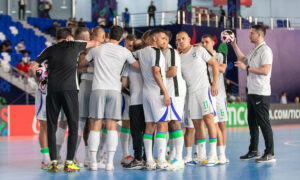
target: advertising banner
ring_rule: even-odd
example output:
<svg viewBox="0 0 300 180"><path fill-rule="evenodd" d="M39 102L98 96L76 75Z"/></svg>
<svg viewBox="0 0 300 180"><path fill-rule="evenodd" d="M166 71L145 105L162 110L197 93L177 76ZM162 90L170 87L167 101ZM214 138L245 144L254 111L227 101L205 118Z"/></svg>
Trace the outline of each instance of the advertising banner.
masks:
<svg viewBox="0 0 300 180"><path fill-rule="evenodd" d="M8 106L1 106L0 104L0 136L6 136L10 135L8 133L8 124L9 126L8 119Z"/></svg>
<svg viewBox="0 0 300 180"><path fill-rule="evenodd" d="M247 104L228 104L227 110L228 120L226 124L227 127L246 127L248 126L247 119Z"/></svg>

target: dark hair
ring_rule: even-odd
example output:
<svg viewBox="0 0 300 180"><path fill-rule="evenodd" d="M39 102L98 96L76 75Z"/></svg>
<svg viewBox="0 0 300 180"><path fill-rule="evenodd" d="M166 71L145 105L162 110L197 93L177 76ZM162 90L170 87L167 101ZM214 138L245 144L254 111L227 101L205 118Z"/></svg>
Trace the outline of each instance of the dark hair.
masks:
<svg viewBox="0 0 300 180"><path fill-rule="evenodd" d="M123 28L119 26L115 25L116 26L112 26L110 29L110 39L119 41L121 38L123 34Z"/></svg>
<svg viewBox="0 0 300 180"><path fill-rule="evenodd" d="M71 30L68 28L62 28L58 30L56 35L56 39L58 40L62 39L66 39L68 36L72 36Z"/></svg>
<svg viewBox="0 0 300 180"><path fill-rule="evenodd" d="M259 24L255 25L254 25L250 27L256 30L262 31L264 36L266 35L266 29L267 29L264 25Z"/></svg>
<svg viewBox="0 0 300 180"><path fill-rule="evenodd" d="M80 35L84 32L87 32L85 31L90 32L90 30L86 27L78 27L75 32L75 39L77 39L78 40Z"/></svg>
<svg viewBox="0 0 300 180"><path fill-rule="evenodd" d="M136 38L137 37L133 34L128 34L126 38L125 39L125 40L134 41Z"/></svg>
<svg viewBox="0 0 300 180"><path fill-rule="evenodd" d="M150 35L151 30L150 29L148 30L144 33L143 33L142 37L142 41L145 42L145 41Z"/></svg>
<svg viewBox="0 0 300 180"><path fill-rule="evenodd" d="M136 39L133 43L133 50L136 51L143 48L144 46L143 41L140 39ZM139 41L141 42L138 42Z"/></svg>
<svg viewBox="0 0 300 180"><path fill-rule="evenodd" d="M170 42L172 38L172 34L171 31L167 30L165 30L165 34L168 36L169 40Z"/></svg>
<svg viewBox="0 0 300 180"><path fill-rule="evenodd" d="M210 38L213 42L214 40L214 39L212 35L210 34L206 34L202 36L201 39L206 38Z"/></svg>
<svg viewBox="0 0 300 180"><path fill-rule="evenodd" d="M156 28L154 30L153 28L149 34L149 36L152 36L159 33L165 33L166 35L166 31L164 29Z"/></svg>

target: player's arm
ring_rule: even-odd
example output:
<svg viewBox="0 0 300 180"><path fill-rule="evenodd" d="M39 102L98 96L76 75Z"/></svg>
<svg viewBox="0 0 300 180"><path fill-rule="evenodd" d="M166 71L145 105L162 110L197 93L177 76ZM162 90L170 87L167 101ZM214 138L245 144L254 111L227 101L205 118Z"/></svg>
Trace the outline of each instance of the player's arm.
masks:
<svg viewBox="0 0 300 180"><path fill-rule="evenodd" d="M220 60L222 64L219 64L219 72L221 73L225 73L226 72L227 64L227 58L225 54L221 53L222 54L221 59L222 60Z"/></svg>
<svg viewBox="0 0 300 180"><path fill-rule="evenodd" d="M78 67L77 68L79 73L87 73L88 63L88 62L85 58L86 54L87 53L84 52L80 53L78 64Z"/></svg>
<svg viewBox="0 0 300 180"><path fill-rule="evenodd" d="M219 65L215 58L216 57L212 57L211 59L207 61L208 65L210 65L212 67L213 79L212 85L211 88L211 92L213 96L216 96L218 93L218 87L217 85L219 73Z"/></svg>
<svg viewBox="0 0 300 180"><path fill-rule="evenodd" d="M170 66L168 70L166 72L166 76L167 78L174 77L177 75L177 66Z"/></svg>
<svg viewBox="0 0 300 180"><path fill-rule="evenodd" d="M90 40L92 41L87 41L86 48L89 48L99 46L101 43L95 40Z"/></svg>
<svg viewBox="0 0 300 180"><path fill-rule="evenodd" d="M158 66L153 66L152 68L152 72L155 79L158 85L163 93L164 97L164 102L165 106L169 106L171 103L170 98L167 92L165 85L164 85L162 77L161 78L160 67Z"/></svg>
<svg viewBox="0 0 300 180"><path fill-rule="evenodd" d="M247 61L247 59L243 52L241 51L236 42L236 38L231 44L233 48L238 59L238 61L242 61L240 62L246 63Z"/></svg>
<svg viewBox="0 0 300 180"><path fill-rule="evenodd" d="M140 71L140 65L139 61L136 60L133 55L129 50L125 49L125 51L124 51L126 55L127 62L133 67L139 71Z"/></svg>

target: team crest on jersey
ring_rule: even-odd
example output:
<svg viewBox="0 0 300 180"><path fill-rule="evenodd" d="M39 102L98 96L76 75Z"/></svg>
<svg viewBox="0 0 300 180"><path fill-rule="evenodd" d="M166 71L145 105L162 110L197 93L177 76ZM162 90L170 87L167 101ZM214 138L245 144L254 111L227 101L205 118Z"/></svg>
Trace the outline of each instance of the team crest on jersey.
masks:
<svg viewBox="0 0 300 180"><path fill-rule="evenodd" d="M195 51L192 55L193 59L194 58L197 56Z"/></svg>

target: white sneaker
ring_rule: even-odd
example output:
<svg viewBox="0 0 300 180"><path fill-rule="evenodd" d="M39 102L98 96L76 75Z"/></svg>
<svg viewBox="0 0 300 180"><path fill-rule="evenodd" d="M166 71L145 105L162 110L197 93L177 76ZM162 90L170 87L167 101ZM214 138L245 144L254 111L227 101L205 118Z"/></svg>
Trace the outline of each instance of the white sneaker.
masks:
<svg viewBox="0 0 300 180"><path fill-rule="evenodd" d="M112 164L106 164L106 171L110 171L114 170L114 165Z"/></svg>
<svg viewBox="0 0 300 180"><path fill-rule="evenodd" d="M226 163L229 163L230 161L227 157L226 159Z"/></svg>
<svg viewBox="0 0 300 180"><path fill-rule="evenodd" d="M184 164L189 166L193 166L197 164L198 163L191 158L187 157L185 157L184 160Z"/></svg>
<svg viewBox="0 0 300 180"><path fill-rule="evenodd" d="M156 168L156 163L152 161L153 162L148 162L147 160L146 165L146 169L149 170L155 170Z"/></svg>
<svg viewBox="0 0 300 180"><path fill-rule="evenodd" d="M222 154L220 155L219 155L218 159L218 163L222 165L226 164L227 159L225 155L226 154Z"/></svg>
<svg viewBox="0 0 300 180"><path fill-rule="evenodd" d="M170 165L168 170L174 171L180 169L184 169L184 161L182 160L180 161L175 158L174 158L171 163L171 165Z"/></svg>
<svg viewBox="0 0 300 180"><path fill-rule="evenodd" d="M89 169L93 171L97 171L98 170L98 166L97 162L90 162L89 167Z"/></svg>
<svg viewBox="0 0 300 180"><path fill-rule="evenodd" d="M102 160L101 161L96 164L98 164L98 168L101 169L105 169L106 167L106 161Z"/></svg>
<svg viewBox="0 0 300 180"><path fill-rule="evenodd" d="M166 161L164 162L158 162L156 166L157 169L160 170L168 170L170 166L171 165L166 162Z"/></svg>
<svg viewBox="0 0 300 180"><path fill-rule="evenodd" d="M218 163L217 158L218 157L213 156L209 156L207 160L207 163L204 165L210 167L210 166L214 166Z"/></svg>
<svg viewBox="0 0 300 180"><path fill-rule="evenodd" d="M202 166L206 164L207 162L207 157L205 156L201 156L203 157L198 157L197 163L201 166L202 164Z"/></svg>

